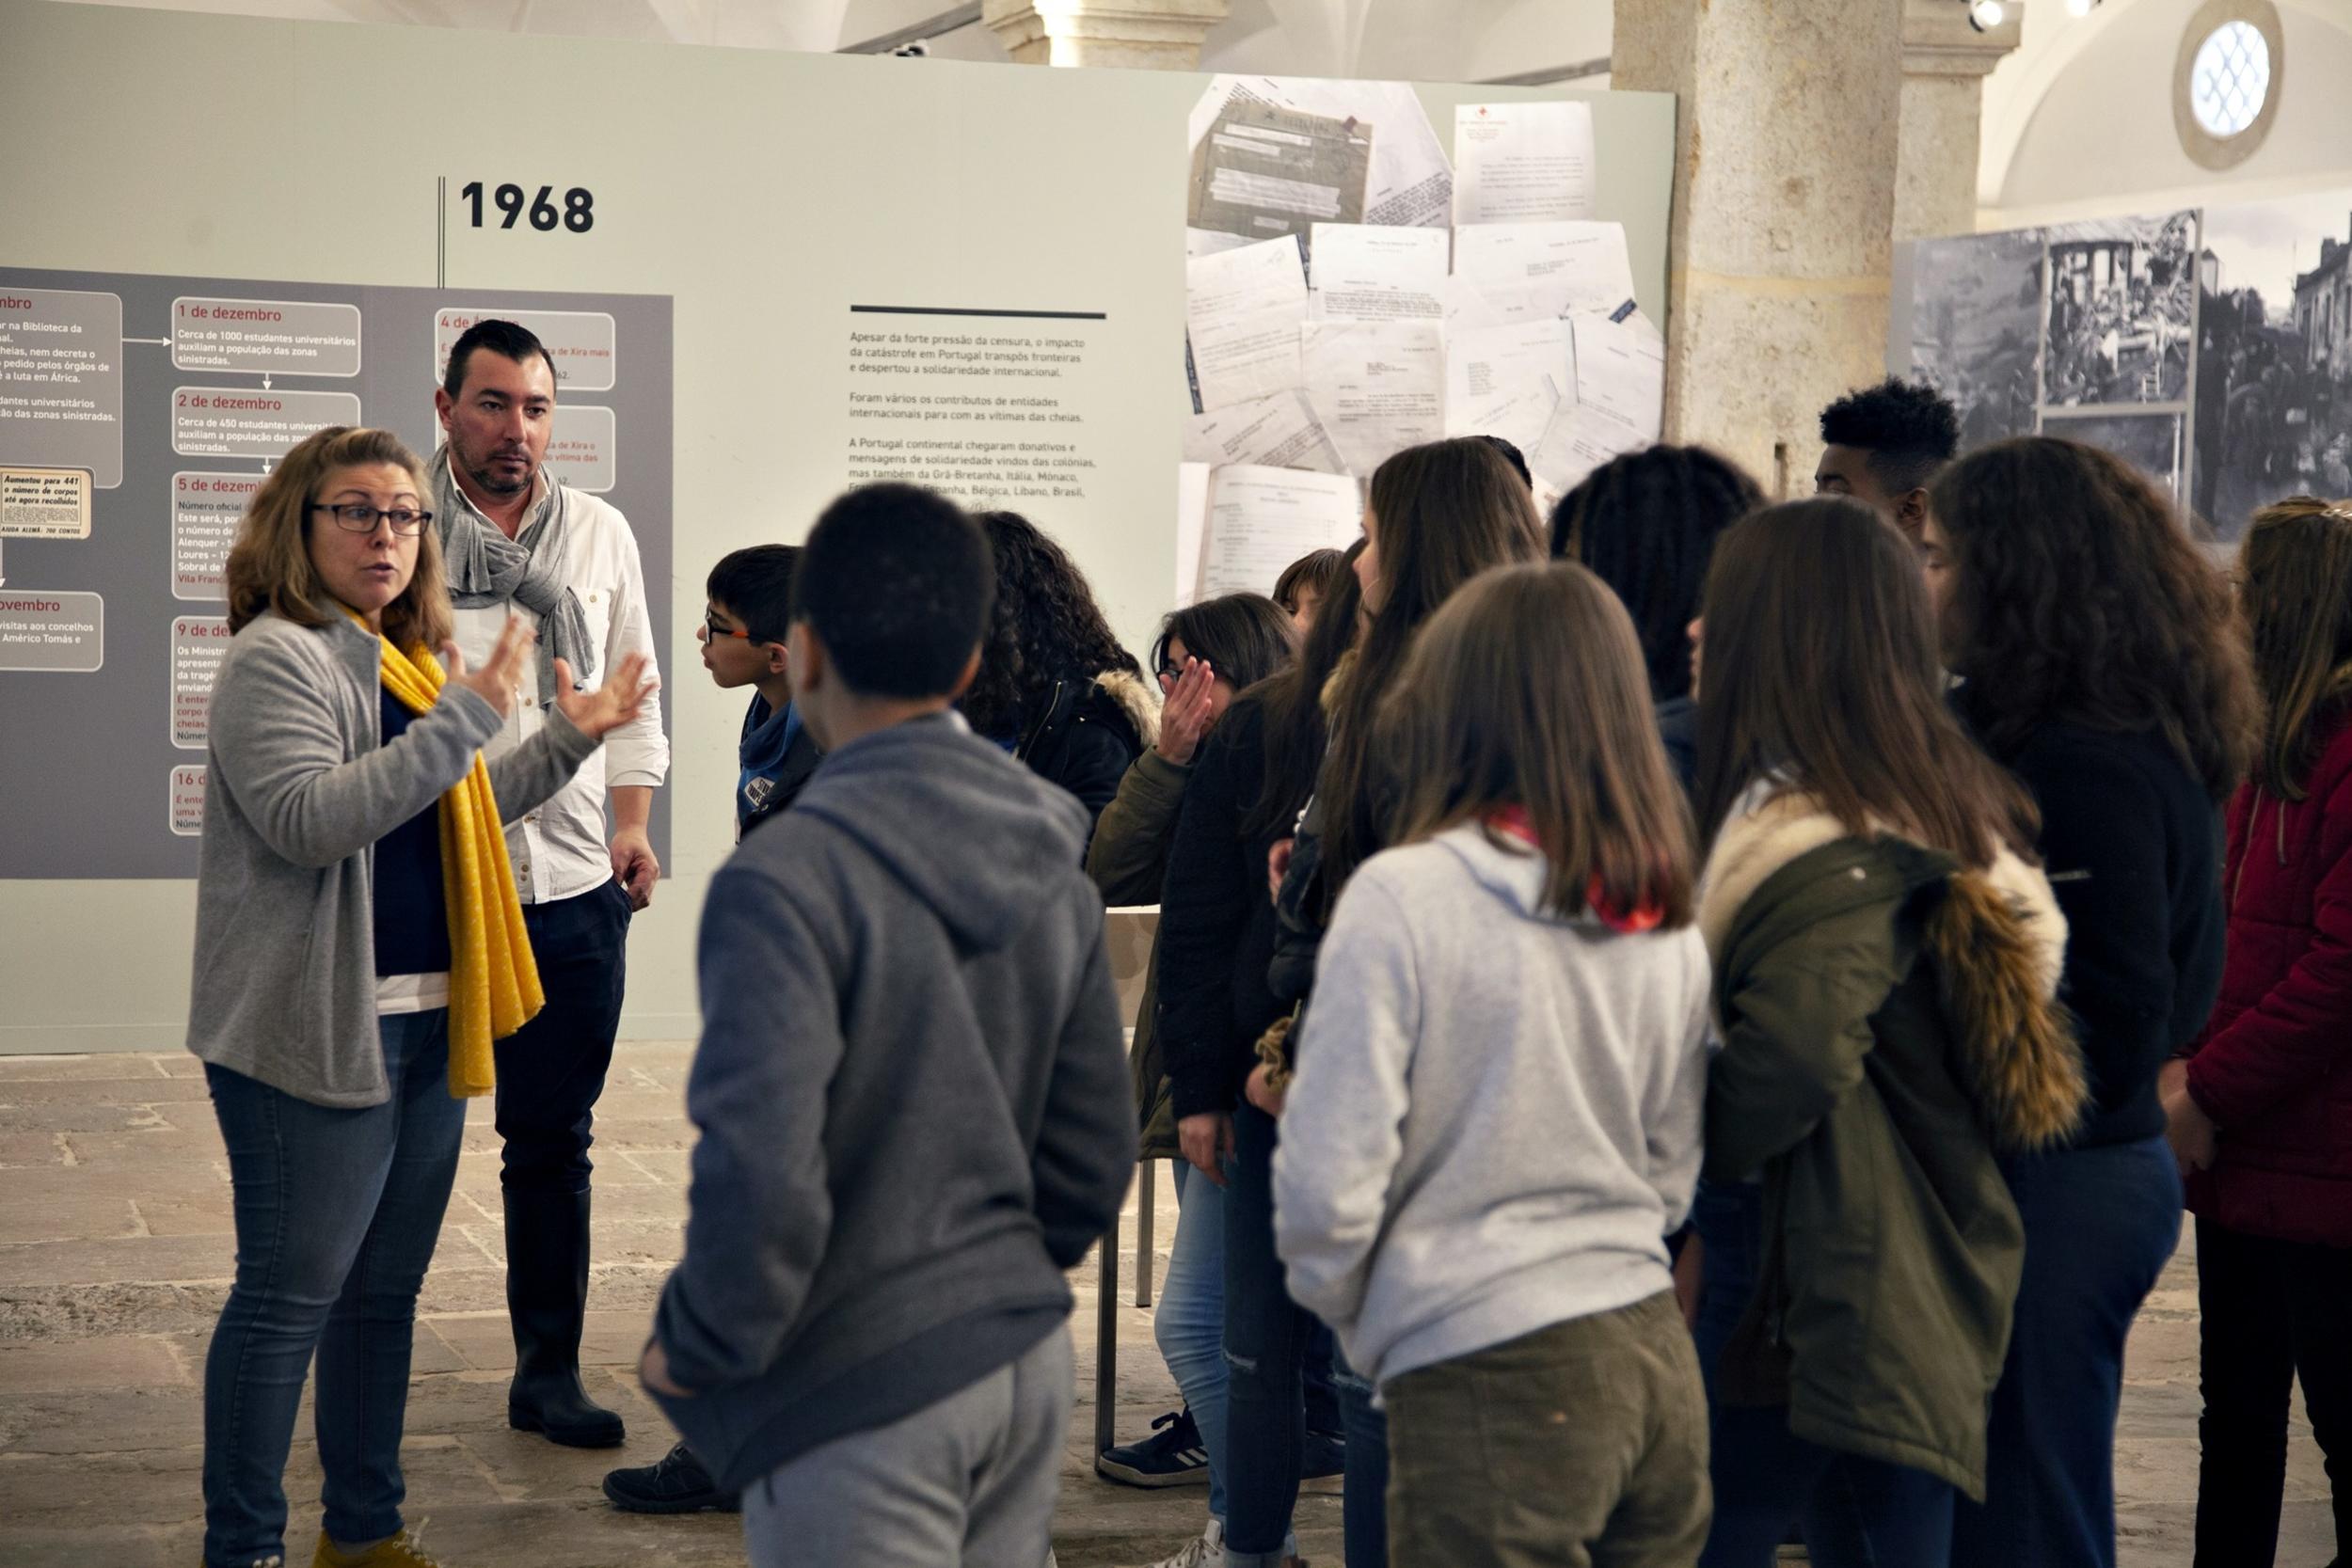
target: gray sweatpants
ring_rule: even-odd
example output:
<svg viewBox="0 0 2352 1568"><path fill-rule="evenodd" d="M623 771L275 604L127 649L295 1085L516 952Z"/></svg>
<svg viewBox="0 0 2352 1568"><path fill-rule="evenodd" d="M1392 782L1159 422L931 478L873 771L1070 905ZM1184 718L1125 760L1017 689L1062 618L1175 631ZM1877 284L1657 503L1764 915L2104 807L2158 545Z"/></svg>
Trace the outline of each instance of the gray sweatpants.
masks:
<svg viewBox="0 0 2352 1568"><path fill-rule="evenodd" d="M1039 1568L1047 1560L1061 1456L1073 1410L1074 1370L1067 1326L1058 1328L1016 1361L898 1422L829 1442L780 1466L743 1492L744 1530L750 1568Z"/></svg>

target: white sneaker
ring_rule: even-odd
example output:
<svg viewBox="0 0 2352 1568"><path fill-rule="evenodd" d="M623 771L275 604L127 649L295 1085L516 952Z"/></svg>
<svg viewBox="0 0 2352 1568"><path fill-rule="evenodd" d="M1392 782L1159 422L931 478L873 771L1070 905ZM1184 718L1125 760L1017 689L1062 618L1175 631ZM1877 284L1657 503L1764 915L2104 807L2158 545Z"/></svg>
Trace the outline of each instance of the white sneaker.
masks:
<svg viewBox="0 0 2352 1568"><path fill-rule="evenodd" d="M1201 1536L1186 1543L1184 1546L1172 1556L1147 1566L1147 1568L1222 1568L1225 1560L1222 1523L1212 1517Z"/></svg>

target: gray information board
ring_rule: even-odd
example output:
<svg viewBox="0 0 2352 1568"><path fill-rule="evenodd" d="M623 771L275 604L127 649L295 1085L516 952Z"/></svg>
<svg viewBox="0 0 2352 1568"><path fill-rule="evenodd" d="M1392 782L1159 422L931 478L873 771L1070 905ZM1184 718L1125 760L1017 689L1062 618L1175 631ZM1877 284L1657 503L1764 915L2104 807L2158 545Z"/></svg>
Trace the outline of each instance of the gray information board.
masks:
<svg viewBox="0 0 2352 1568"><path fill-rule="evenodd" d="M188 878L197 870L210 691L227 640L221 568L244 507L273 459L324 423L362 423L393 429L422 455L438 442L432 396L450 344L474 319L518 319L548 338L560 373L559 414L548 461L560 479L600 495L627 515L642 553L658 649L670 649L672 552L672 303L668 297L330 285L0 268L0 879ZM657 853L668 859L669 798L657 792L652 832Z"/></svg>

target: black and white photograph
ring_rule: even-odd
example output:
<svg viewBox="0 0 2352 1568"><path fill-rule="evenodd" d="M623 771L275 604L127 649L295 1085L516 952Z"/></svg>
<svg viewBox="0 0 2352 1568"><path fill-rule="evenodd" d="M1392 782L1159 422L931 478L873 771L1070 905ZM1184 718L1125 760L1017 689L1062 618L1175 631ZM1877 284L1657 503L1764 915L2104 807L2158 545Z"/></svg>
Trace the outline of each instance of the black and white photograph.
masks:
<svg viewBox="0 0 2352 1568"><path fill-rule="evenodd" d="M2254 510L2289 495L2311 493L2335 499L2352 494L2352 188L2278 200L2208 208L2201 276L2201 300L2191 506L2225 539L2238 536Z"/></svg>
<svg viewBox="0 0 2352 1568"><path fill-rule="evenodd" d="M2045 232L2040 230L2021 230L1923 241L1916 245L1913 277L1913 372L1952 400L1960 414L1963 451L2036 431Z"/></svg>
<svg viewBox="0 0 2352 1568"><path fill-rule="evenodd" d="M2045 324L2042 403L2044 407L2177 403L2185 399L2197 301L2198 213L2189 209L2162 216L2092 220L2055 226L2046 230L2049 304Z"/></svg>
<svg viewBox="0 0 2352 1568"><path fill-rule="evenodd" d="M2159 483L2175 501L2180 498L2186 457L2183 414L2176 412L2126 413L2118 412L2044 417L2041 434L2098 447L2127 461Z"/></svg>

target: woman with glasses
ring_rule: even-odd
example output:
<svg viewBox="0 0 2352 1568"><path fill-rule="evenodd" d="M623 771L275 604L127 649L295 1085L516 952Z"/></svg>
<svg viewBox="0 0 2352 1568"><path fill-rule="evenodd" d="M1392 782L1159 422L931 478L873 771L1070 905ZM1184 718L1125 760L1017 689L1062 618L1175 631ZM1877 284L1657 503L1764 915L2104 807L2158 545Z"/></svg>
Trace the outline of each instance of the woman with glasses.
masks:
<svg viewBox="0 0 2352 1568"><path fill-rule="evenodd" d="M1222 1547L1224 1380L1221 1196L1211 1184L1189 1179L1176 1133L1171 1094L1161 1059L1157 1027L1157 933L1131 1049L1143 1160L1177 1160L1178 1227L1154 1322L1156 1343L1185 1402L1184 1409L1158 1419L1152 1438L1096 1456L1097 1473L1143 1487L1176 1484L1205 1468L1210 1485L1208 1529L1162 1568L1199 1568ZM1158 740L1136 759L1100 817L1087 867L1107 903L1159 903L1182 807L1206 738L1216 728L1237 695L1293 663L1299 636L1292 616L1263 594L1238 592L1176 610L1165 619L1152 659L1164 698Z"/></svg>
<svg viewBox="0 0 2352 1568"><path fill-rule="evenodd" d="M517 1029L541 1001L499 823L553 793L650 691L643 658L624 658L596 691L578 691L559 661L557 714L544 733L487 769L477 753L503 720L533 641L523 624L511 622L481 670L468 670L451 643L451 611L421 463L391 433L337 427L320 431L290 451L255 495L227 564L231 639L213 696L188 1047L202 1060L231 1169L238 1266L206 1360L204 1466L206 1568L282 1563L287 1510L282 1476L307 1370L317 1356L316 1421L326 1518L312 1563L329 1568L419 1568L431 1562L403 1526L402 1435L416 1299L452 1189L465 1117L463 1099L492 1088L491 1040Z"/></svg>

